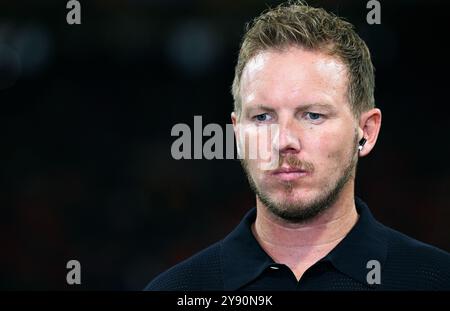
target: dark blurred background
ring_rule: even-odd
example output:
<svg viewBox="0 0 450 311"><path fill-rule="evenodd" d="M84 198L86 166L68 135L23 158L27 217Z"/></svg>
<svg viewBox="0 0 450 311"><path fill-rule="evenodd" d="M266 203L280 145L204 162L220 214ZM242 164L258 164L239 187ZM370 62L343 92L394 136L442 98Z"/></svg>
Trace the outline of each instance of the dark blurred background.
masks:
<svg viewBox="0 0 450 311"><path fill-rule="evenodd" d="M201 115L204 123L229 124L232 105L230 89L244 24L269 6L274 6L281 1L239 1L81 0L81 25L67 25L66 1L10 1L0 1L0 126L1 130L0 245L0 289L25 289L140 290L158 273L226 235L255 201L237 160L173 160L170 153L172 128L177 122L193 125L194 115ZM449 158L449 90L448 5L443 1L381 1L381 25L367 25L365 1L310 1L312 5L325 7L352 22L371 49L376 70L376 102L383 112L383 125L377 146L370 156L360 161L357 180L357 194L365 200L380 221L415 238L450 251L450 171L447 165ZM80 260L82 285L67 286L66 281L66 262L71 259Z"/></svg>

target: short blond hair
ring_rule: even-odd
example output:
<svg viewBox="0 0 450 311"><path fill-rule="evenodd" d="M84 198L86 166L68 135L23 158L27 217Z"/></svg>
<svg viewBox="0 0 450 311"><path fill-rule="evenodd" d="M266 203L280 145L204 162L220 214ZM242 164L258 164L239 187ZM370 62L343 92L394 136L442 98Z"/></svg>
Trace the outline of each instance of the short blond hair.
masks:
<svg viewBox="0 0 450 311"><path fill-rule="evenodd" d="M261 52L274 49L282 51L288 47L295 46L313 51L319 51L338 58L346 65L349 83L347 93L348 99L354 114L359 117L361 113L375 107L374 98L375 76L368 47L355 31L353 25L339 17L320 8L311 7L300 1L289 1L265 12L246 25L246 32L242 41L232 87L232 93L234 101L234 111L239 117L242 109L240 90L241 77L245 66L251 58Z"/></svg>

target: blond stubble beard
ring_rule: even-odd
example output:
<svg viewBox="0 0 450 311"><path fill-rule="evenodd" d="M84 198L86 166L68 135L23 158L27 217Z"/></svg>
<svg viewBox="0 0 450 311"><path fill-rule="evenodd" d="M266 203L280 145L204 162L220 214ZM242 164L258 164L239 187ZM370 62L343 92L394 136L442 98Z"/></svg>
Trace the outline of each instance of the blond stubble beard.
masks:
<svg viewBox="0 0 450 311"><path fill-rule="evenodd" d="M267 192L261 191L250 174L246 159L240 161L246 174L251 188L260 200L267 208L271 213L291 223L304 223L313 219L322 213L335 203L346 184L347 185L350 180L354 179L358 158L358 153L357 149L358 143L356 132L355 131L353 146L353 152L349 155L349 159L337 180L330 182L325 188L320 195L311 202L299 203L287 203L283 202L279 203L274 201ZM287 163L290 167L302 169L310 172L314 172L314 166L311 162L302 161L293 155L283 156L279 155L279 168L283 163ZM286 194L291 194L295 189L295 181L286 181L281 183Z"/></svg>

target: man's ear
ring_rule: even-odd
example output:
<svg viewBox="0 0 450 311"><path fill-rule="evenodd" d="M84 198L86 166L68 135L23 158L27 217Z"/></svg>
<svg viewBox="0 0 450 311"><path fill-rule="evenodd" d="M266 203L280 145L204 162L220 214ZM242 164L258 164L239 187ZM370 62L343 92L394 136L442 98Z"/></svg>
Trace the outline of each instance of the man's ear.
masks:
<svg viewBox="0 0 450 311"><path fill-rule="evenodd" d="M366 142L363 147L359 152L359 156L363 157L369 154L374 147L376 143L381 126L381 122L382 118L381 110L377 108L372 109L362 113L360 117L359 124L359 130L358 128L359 135L358 140L365 138Z"/></svg>
<svg viewBox="0 0 450 311"><path fill-rule="evenodd" d="M241 158L242 153L241 152L241 148L240 141L239 136L240 138L240 133L238 133L239 129L238 118L239 118L235 111L234 110L231 114L231 118L234 132L236 143L237 153L239 158Z"/></svg>
<svg viewBox="0 0 450 311"><path fill-rule="evenodd" d="M238 126L238 117L235 111L234 110L231 114L231 119L233 127L235 138L237 142L238 140L238 132L237 134Z"/></svg>
<svg viewBox="0 0 450 311"><path fill-rule="evenodd" d="M231 120L234 128L235 126L236 128L237 120L237 116L235 112L233 111L231 114Z"/></svg>

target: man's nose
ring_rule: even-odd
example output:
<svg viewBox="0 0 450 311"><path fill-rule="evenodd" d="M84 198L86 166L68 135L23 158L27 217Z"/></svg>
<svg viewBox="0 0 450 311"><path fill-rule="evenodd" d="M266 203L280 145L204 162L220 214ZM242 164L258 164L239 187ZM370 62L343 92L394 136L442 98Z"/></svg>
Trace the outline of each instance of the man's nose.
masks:
<svg viewBox="0 0 450 311"><path fill-rule="evenodd" d="M301 148L301 144L298 130L294 121L290 120L279 124L278 147L278 151L281 155L294 154L300 152Z"/></svg>

